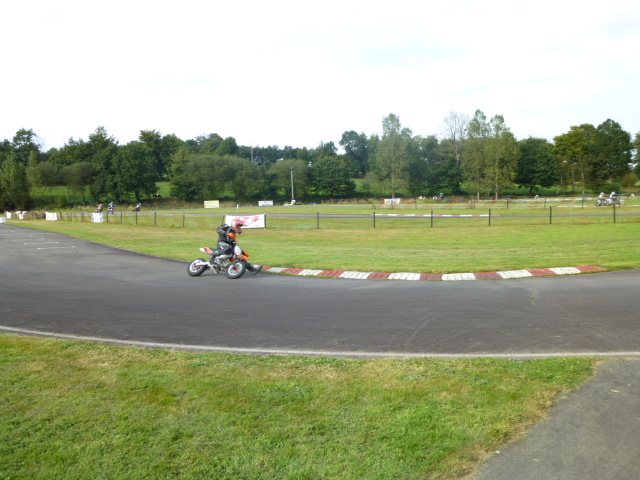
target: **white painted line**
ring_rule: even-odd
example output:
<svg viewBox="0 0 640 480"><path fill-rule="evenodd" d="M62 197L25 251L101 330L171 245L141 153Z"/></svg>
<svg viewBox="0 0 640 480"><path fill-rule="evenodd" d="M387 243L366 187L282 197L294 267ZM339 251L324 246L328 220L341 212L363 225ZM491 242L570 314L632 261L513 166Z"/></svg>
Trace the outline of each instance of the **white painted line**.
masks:
<svg viewBox="0 0 640 480"><path fill-rule="evenodd" d="M454 274L443 274L442 276L442 280L451 281L477 280L474 274L472 273L456 273Z"/></svg>
<svg viewBox="0 0 640 480"><path fill-rule="evenodd" d="M28 243L24 243L24 245L35 245L52 244L58 244L59 242L55 241L57 242L40 242L36 243L32 242Z"/></svg>
<svg viewBox="0 0 640 480"><path fill-rule="evenodd" d="M371 272L364 272L350 271L346 271L341 274L340 274L338 278L360 279L364 279L368 278L371 274Z"/></svg>
<svg viewBox="0 0 640 480"><path fill-rule="evenodd" d="M267 271L275 273L280 273L287 269L284 267L271 267L265 270L266 271Z"/></svg>
<svg viewBox="0 0 640 480"><path fill-rule="evenodd" d="M355 271L356 275L350 278L359 279L366 279L370 276L372 272L356 272Z"/></svg>
<svg viewBox="0 0 640 480"><path fill-rule="evenodd" d="M519 278L532 277L533 275L527 270L519 270L515 271L508 271L496 272L503 278Z"/></svg>
<svg viewBox="0 0 640 480"><path fill-rule="evenodd" d="M454 354L383 352L361 352L291 349L218 347L206 345L191 345L120 340L107 338L81 336L38 331L11 327L0 326L0 330L24 334L84 341L92 341L125 346L132 346L161 349L229 353L234 353L262 355L294 355L340 357L375 358L480 358L515 359L585 357L611 358L616 357L640 357L640 351L589 352L591 351L571 352L527 353L514 352L508 353L490 353Z"/></svg>
<svg viewBox="0 0 640 480"><path fill-rule="evenodd" d="M65 247L39 247L35 248L38 250L49 249L62 249L73 248L77 248L74 246L67 246Z"/></svg>
<svg viewBox="0 0 640 480"><path fill-rule="evenodd" d="M394 273L390 274L387 278L389 280L420 280L420 273L398 272L398 273Z"/></svg>
<svg viewBox="0 0 640 480"><path fill-rule="evenodd" d="M574 267L558 267L548 269L559 275L568 274L577 274L582 273L578 268Z"/></svg>
<svg viewBox="0 0 640 480"><path fill-rule="evenodd" d="M324 271L322 270L314 270L306 269L301 272L297 275L306 276L311 276L318 275Z"/></svg>

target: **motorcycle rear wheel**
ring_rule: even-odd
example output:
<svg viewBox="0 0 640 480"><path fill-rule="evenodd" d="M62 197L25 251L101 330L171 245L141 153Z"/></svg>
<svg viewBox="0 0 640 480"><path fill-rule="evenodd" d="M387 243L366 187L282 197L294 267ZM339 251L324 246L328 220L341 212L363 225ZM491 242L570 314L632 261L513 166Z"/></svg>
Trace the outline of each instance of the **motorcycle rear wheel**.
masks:
<svg viewBox="0 0 640 480"><path fill-rule="evenodd" d="M189 265L187 269L188 274L193 277L201 275L207 268L206 260L199 258L192 261Z"/></svg>
<svg viewBox="0 0 640 480"><path fill-rule="evenodd" d="M226 274L228 278L232 279L236 279L241 277L245 273L246 269L246 264L240 261L238 262L234 262L229 265L226 270Z"/></svg>

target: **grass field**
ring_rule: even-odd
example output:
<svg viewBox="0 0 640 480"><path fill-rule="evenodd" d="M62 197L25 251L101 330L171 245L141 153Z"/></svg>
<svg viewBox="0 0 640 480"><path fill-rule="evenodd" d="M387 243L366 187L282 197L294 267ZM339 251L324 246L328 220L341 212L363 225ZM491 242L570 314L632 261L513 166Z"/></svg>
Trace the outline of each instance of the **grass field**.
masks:
<svg viewBox="0 0 640 480"><path fill-rule="evenodd" d="M255 263L278 267L364 271L433 273L460 273L587 265L601 266L611 270L640 267L640 223L524 225L488 227L425 228L408 228L405 220L395 219L385 228L370 229L354 228L351 221L345 219L343 228L322 229L289 227L262 229L245 229L240 242ZM156 227L114 223L100 224L85 222L49 222L38 220L10 220L11 223L54 231L138 252L187 261L202 255L198 250L200 246L216 246L215 227L219 224L220 218L196 217L187 228ZM279 219L282 225L298 219Z"/></svg>
<svg viewBox="0 0 640 480"><path fill-rule="evenodd" d="M587 358L530 360L464 359L398 359L354 360L313 357L252 356L144 350L83 342L0 335L0 479L203 479L463 479L482 460L543 416L555 397L586 382L592 375L596 360ZM258 264L358 270L441 272L480 271L593 264L615 269L639 267L640 223L516 226L427 229L301 229L245 230L241 242ZM10 224L46 229L153 255L189 260L199 255L198 246L215 244L213 227L205 223L185 228L83 223L10 220Z"/></svg>
<svg viewBox="0 0 640 480"><path fill-rule="evenodd" d="M338 479L342 480L391 479L457 479L472 471L477 462L541 418L556 395L581 385L591 376L594 359L553 359L525 361L475 359L349 360L326 358L200 354L115 347L94 343L0 335L0 478L38 480L63 479Z"/></svg>

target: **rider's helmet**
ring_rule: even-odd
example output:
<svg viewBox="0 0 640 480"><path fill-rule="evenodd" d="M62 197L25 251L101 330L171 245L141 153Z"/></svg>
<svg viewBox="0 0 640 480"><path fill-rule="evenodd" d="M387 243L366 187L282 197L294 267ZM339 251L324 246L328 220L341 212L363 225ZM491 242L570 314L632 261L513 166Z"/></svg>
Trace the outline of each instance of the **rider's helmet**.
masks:
<svg viewBox="0 0 640 480"><path fill-rule="evenodd" d="M241 234L242 233L242 229L245 225L242 219L234 219L231 223L231 227L234 229L237 234Z"/></svg>

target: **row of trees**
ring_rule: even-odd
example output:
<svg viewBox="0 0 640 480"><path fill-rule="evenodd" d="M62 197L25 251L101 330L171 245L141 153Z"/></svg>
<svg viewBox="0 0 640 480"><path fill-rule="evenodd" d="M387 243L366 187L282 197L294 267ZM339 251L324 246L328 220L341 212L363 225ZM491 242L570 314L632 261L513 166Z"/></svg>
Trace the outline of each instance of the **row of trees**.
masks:
<svg viewBox="0 0 640 480"><path fill-rule="evenodd" d="M223 138L215 133L184 141L174 135L163 135L154 130L143 130L136 141L121 145L100 126L85 140L69 139L63 147L42 152L39 139L33 130L20 129L11 141L6 138L0 145L0 209L27 209L35 204L30 192L39 187L42 197L50 186L63 185L82 194L83 201L140 200L156 193L156 181L171 180L171 195L184 200L216 199L229 194L238 200L260 198L279 199L288 198L292 179L298 199L355 196L355 177L363 178L362 193L366 195L431 195L441 192L497 196L515 184L527 186L532 193L536 188L560 185L598 190L613 180L627 186L635 184L639 167L632 154L640 148L640 132L634 139L614 120L607 120L596 127L589 124L574 126L551 142L541 138L516 139L501 114L489 119L478 109L472 118L453 111L445 118L440 135L414 136L411 130L402 126L398 115L391 114L382 120L382 136L346 131L338 142L344 153L332 142L322 143L315 149L271 146L265 147L240 146L233 137Z"/></svg>

